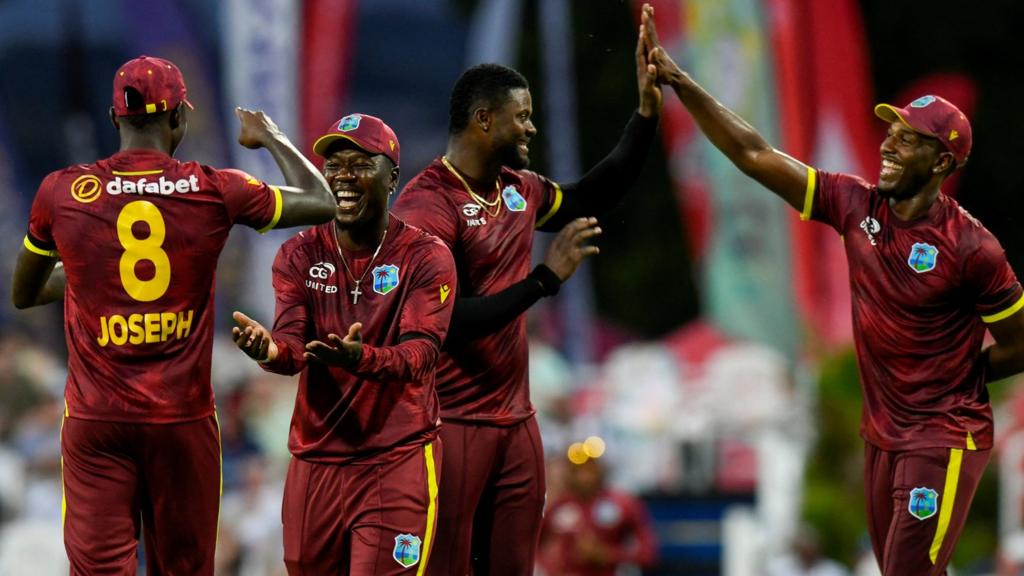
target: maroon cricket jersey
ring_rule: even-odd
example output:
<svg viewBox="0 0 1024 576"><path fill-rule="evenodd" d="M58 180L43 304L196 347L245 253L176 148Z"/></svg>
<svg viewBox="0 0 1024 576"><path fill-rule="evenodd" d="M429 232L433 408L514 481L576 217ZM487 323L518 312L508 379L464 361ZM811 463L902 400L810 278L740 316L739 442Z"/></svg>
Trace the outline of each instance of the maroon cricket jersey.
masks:
<svg viewBox="0 0 1024 576"><path fill-rule="evenodd" d="M854 176L817 171L816 191L804 213L835 228L843 237L850 270L853 326L864 399L861 433L865 440L885 450L910 450L931 447L985 449L992 447L993 425L983 363L979 360L986 324L1003 319L1024 305L1021 287L997 239L953 199L941 193L923 217L908 223L897 218L875 187Z"/></svg>
<svg viewBox="0 0 1024 576"><path fill-rule="evenodd" d="M272 266L277 312L272 336L279 349L278 358L262 367L275 372L301 375L288 445L293 455L309 461L339 464L371 456L400 445L416 446L436 438L439 421L439 406L434 385L434 371L438 350L447 333L456 287L455 267L449 250L434 237L391 216L384 241L375 259L372 250L346 253L348 273L340 255L333 221L302 232L282 245ZM312 340L327 342L331 332L344 338L353 322L362 322L363 357L353 371L303 360L305 345ZM360 292L354 304L352 292L357 286ZM402 336L423 335L401 342Z"/></svg>
<svg viewBox="0 0 1024 576"><path fill-rule="evenodd" d="M74 166L49 174L40 185L32 207L25 245L32 252L61 257L66 271L65 332L70 357L65 397L67 414L72 417L117 422L164 423L194 420L212 415L215 404L210 380L215 266L233 223L267 230L276 224L281 212L281 192L239 171L214 169L194 162L182 163L156 150L127 150L92 164Z"/></svg>
<svg viewBox="0 0 1024 576"><path fill-rule="evenodd" d="M562 193L555 183L533 172L503 168L499 176L498 187L484 199L497 201L498 212L473 198L456 175L438 158L409 182L392 209L407 221L438 237L451 249L459 272L461 297L484 296L496 293L525 278L530 271L533 230L557 212ZM534 411L529 398L528 373L528 349L525 314L491 334L468 342L450 343L438 361L437 385L443 419L509 425L527 419Z"/></svg>

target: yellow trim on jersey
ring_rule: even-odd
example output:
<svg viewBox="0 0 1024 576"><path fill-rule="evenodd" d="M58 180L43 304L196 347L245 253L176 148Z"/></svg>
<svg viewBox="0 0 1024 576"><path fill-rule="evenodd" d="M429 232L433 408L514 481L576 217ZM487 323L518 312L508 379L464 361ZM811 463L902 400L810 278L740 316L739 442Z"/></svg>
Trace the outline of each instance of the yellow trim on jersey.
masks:
<svg viewBox="0 0 1024 576"><path fill-rule="evenodd" d="M62 490L61 509L61 528L63 533L65 526L67 504L64 473L64 460L62 454L60 459L61 473L61 486ZM65 408L65 418L62 420L60 432L60 440L61 452L63 455L63 428L66 420L67 412L67 408Z"/></svg>
<svg viewBox="0 0 1024 576"><path fill-rule="evenodd" d="M950 449L950 459L947 469L944 489L940 501L938 525L929 553L930 561L935 564L946 534L948 530L954 507L963 454L963 449Z"/></svg>
<svg viewBox="0 0 1024 576"><path fill-rule="evenodd" d="M270 222L263 228L258 230L259 233L263 234L274 228L278 223L281 217L283 208L283 200L281 190L276 186L268 185L270 189L274 192L275 198L275 207L274 214Z"/></svg>
<svg viewBox="0 0 1024 576"><path fill-rule="evenodd" d="M59 256L58 252L55 250L46 250L38 247L33 244L28 236L26 235L23 242L24 247L31 252L42 256L54 258L60 257Z"/></svg>
<svg viewBox="0 0 1024 576"><path fill-rule="evenodd" d="M816 172L813 167L807 166L807 183L805 193L804 205L800 215L800 220L805 221L809 220L811 216L811 212L813 205L814 194L816 183Z"/></svg>
<svg viewBox="0 0 1024 576"><path fill-rule="evenodd" d="M983 316L981 318L984 323L993 323L1004 319L1012 315L1024 307L1024 294L1016 303L1015 303L1006 309L993 315Z"/></svg>
<svg viewBox="0 0 1024 576"><path fill-rule="evenodd" d="M424 448L424 454L427 471L428 492L429 502L428 500L427 520L424 538L422 544L422 551L420 565L415 576L422 576L425 572L429 558L437 512L436 508L437 504L438 485L434 460L433 443L427 443Z"/></svg>
<svg viewBox="0 0 1024 576"><path fill-rule="evenodd" d="M554 202L548 212L536 222L535 229L541 228L548 220L555 215L560 208L563 198L563 193L558 183L552 182L556 194Z"/></svg>
<svg viewBox="0 0 1024 576"><path fill-rule="evenodd" d="M136 176L149 175L160 174L164 171L162 170L155 170L133 171L112 171L112 174L120 176Z"/></svg>
<svg viewBox="0 0 1024 576"><path fill-rule="evenodd" d="M976 444L970 431L967 434L966 442L967 450L972 451L976 451L977 449Z"/></svg>

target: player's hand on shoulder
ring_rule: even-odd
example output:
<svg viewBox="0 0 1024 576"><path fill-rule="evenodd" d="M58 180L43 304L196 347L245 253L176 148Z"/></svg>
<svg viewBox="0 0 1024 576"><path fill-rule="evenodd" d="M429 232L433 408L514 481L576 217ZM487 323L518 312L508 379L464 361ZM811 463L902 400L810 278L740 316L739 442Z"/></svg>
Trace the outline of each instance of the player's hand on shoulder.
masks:
<svg viewBox="0 0 1024 576"><path fill-rule="evenodd" d="M309 342L306 346L306 351L304 355L307 361L313 361L332 366L338 366L348 369L356 368L362 357L361 322L351 324L347 335L343 338L333 333L328 334L326 342L316 340Z"/></svg>
<svg viewBox="0 0 1024 576"><path fill-rule="evenodd" d="M238 325L232 328L232 335L236 346L251 358L259 362L269 362L277 357L278 349L271 336L270 332L262 325L239 311L234 311L233 316Z"/></svg>
<svg viewBox="0 0 1024 576"><path fill-rule="evenodd" d="M238 139L239 144L247 148L254 149L264 147L270 139L281 135L281 131L271 118L262 111L255 111L237 107L235 113L240 122L240 129Z"/></svg>
<svg viewBox="0 0 1024 576"><path fill-rule="evenodd" d="M564 282L573 274L585 258L599 253L599 248L586 242L599 235L602 231L595 217L587 217L573 219L557 234L548 247L544 263L549 268Z"/></svg>

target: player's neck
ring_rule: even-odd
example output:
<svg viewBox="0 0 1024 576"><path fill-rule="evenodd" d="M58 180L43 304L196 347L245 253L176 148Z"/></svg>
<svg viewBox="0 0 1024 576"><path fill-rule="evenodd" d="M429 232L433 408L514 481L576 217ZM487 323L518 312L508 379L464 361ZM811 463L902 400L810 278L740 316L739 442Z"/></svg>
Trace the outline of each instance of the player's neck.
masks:
<svg viewBox="0 0 1024 576"><path fill-rule="evenodd" d="M136 131L130 131L122 129L120 132L120 150L123 151L135 149L153 150L161 152L168 155L173 155L171 138L167 135L161 133L157 133Z"/></svg>
<svg viewBox="0 0 1024 576"><path fill-rule="evenodd" d="M936 201L940 190L939 185L941 181L927 185L912 196L903 199L889 198L889 206L891 211L899 220L907 222L919 219L925 215Z"/></svg>
<svg viewBox="0 0 1024 576"><path fill-rule="evenodd" d="M335 228L339 247L344 251L375 250L380 244L389 222L386 212L383 218L371 223L362 223L354 226L350 225L342 226L335 220Z"/></svg>
<svg viewBox="0 0 1024 576"><path fill-rule="evenodd" d="M445 156L452 165L465 177L471 182L488 189L499 176L502 166L500 161L486 151L477 143L471 142L467 138L453 137L449 141Z"/></svg>

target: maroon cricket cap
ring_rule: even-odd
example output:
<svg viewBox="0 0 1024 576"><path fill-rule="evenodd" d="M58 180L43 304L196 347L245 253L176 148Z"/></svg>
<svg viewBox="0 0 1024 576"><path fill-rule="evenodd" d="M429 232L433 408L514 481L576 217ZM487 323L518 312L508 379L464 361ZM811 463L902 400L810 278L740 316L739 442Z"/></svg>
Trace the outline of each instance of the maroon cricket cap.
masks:
<svg viewBox="0 0 1024 576"><path fill-rule="evenodd" d="M966 162L972 147L972 132L970 124L965 115L953 104L941 97L927 94L916 99L903 109L884 103L876 105L874 112L881 119L890 123L898 121L916 132L936 138L954 155L958 168Z"/></svg>
<svg viewBox="0 0 1024 576"><path fill-rule="evenodd" d="M122 65L115 74L113 85L113 107L116 116L125 116L158 113L173 109L183 102L190 108L194 108L187 99L185 82L177 66L165 59L143 55L129 61ZM142 105L130 109L126 91L129 87L135 90L142 96Z"/></svg>
<svg viewBox="0 0 1024 576"><path fill-rule="evenodd" d="M382 154L390 159L398 167L400 156L400 148L397 136L393 130L379 118L370 115L357 113L345 116L331 125L326 134L319 137L313 145L313 152L320 156L326 157L326 153L330 145L340 139L349 140L362 150L375 154Z"/></svg>

